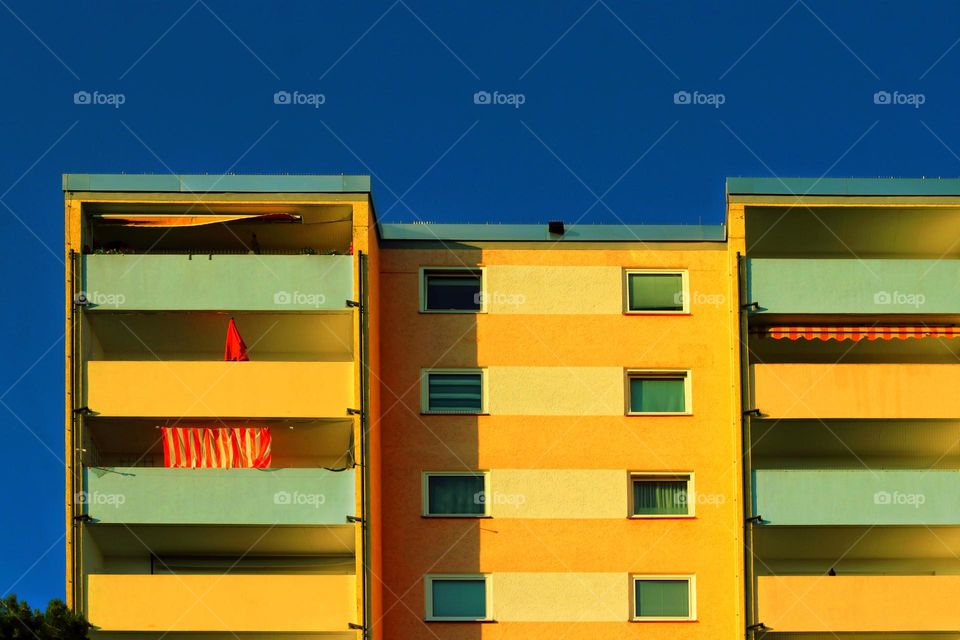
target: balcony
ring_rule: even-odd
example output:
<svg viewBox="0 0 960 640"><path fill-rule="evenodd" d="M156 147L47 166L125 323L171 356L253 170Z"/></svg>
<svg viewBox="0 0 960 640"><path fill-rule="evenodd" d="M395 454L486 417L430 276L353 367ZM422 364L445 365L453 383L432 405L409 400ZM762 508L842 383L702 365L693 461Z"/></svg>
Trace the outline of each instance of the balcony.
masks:
<svg viewBox="0 0 960 640"><path fill-rule="evenodd" d="M866 259L775 259L753 258L747 262L748 299L759 304L759 315L852 314L888 314L907 315L930 314L960 314L960 260Z"/></svg>
<svg viewBox="0 0 960 640"><path fill-rule="evenodd" d="M348 624L358 622L356 579L353 575L139 575L92 574L88 576L87 613L90 622L101 631L136 631L163 634L168 632L247 633L266 632L275 633L334 634L323 638L356 638L355 632L348 632Z"/></svg>
<svg viewBox="0 0 960 640"><path fill-rule="evenodd" d="M188 310L219 311L326 311L346 309L346 301L353 298L353 257L348 255L171 255L130 254L126 255L87 255L83 257L83 289L93 311L184 311Z"/></svg>
<svg viewBox="0 0 960 640"><path fill-rule="evenodd" d="M753 404L767 417L774 419L812 418L821 419L844 418L876 419L954 419L960 417L960 395L954 391L960 387L960 367L953 365L921 364L806 364L757 364L752 366Z"/></svg>
<svg viewBox="0 0 960 640"><path fill-rule="evenodd" d="M344 417L354 404L353 362L261 362L187 361L89 361L87 365L87 406L99 415L124 417L205 416L254 418L265 417Z"/></svg>
<svg viewBox="0 0 960 640"><path fill-rule="evenodd" d="M346 517L356 515L355 474L352 469L337 472L313 468L257 469L176 469L157 467L121 467L107 468L85 467L85 513L98 523L208 525L347 525Z"/></svg>
<svg viewBox="0 0 960 640"><path fill-rule="evenodd" d="M766 525L960 525L960 470L862 470L753 470L754 498L754 512L762 517Z"/></svg>
<svg viewBox="0 0 960 640"><path fill-rule="evenodd" d="M762 576L758 578L759 619L775 633L806 632L819 633L924 632L956 632L960 627L960 610L956 606L956 594L960 588L960 576Z"/></svg>

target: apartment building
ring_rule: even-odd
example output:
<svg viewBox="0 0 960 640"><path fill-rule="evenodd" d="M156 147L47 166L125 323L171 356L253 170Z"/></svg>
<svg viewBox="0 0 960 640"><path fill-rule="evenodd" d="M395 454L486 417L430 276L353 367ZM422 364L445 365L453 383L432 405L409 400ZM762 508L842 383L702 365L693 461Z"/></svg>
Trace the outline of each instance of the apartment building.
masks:
<svg viewBox="0 0 960 640"><path fill-rule="evenodd" d="M955 601L960 583L960 494L958 490L960 398L952 381L960 376L958 363L960 300L957 295L960 183L956 180L860 179L767 179L729 179L728 190L729 251L739 254L742 298L745 500L747 511L747 623L756 638L811 640L844 637L869 639L956 638L960 617Z"/></svg>
<svg viewBox="0 0 960 640"><path fill-rule="evenodd" d="M571 226L551 225L381 225L382 399L381 420L384 627L388 638L742 638L742 563L736 259L727 251L723 227Z"/></svg>
<svg viewBox="0 0 960 640"><path fill-rule="evenodd" d="M189 176L64 175L66 219L66 533L68 601L91 620L98 638L356 638L366 628L372 634L379 616L379 535L368 514L379 512L379 424L368 419L379 412L378 252L368 178L344 176Z"/></svg>

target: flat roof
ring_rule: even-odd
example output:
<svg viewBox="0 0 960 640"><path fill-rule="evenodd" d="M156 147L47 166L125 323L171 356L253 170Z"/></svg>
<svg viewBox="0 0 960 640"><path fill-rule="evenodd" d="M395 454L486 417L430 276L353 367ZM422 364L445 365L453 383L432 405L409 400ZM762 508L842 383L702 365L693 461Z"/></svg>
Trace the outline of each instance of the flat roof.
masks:
<svg viewBox="0 0 960 640"><path fill-rule="evenodd" d="M727 177L727 195L829 196L960 196L960 179L956 178L823 178Z"/></svg>
<svg viewBox="0 0 960 640"><path fill-rule="evenodd" d="M370 175L338 175L192 174L63 174L63 191L115 192L174 192L197 193L224 192L251 193L371 193Z"/></svg>
<svg viewBox="0 0 960 640"><path fill-rule="evenodd" d="M535 242L628 242L647 241L654 242L723 241L727 238L724 225L667 225L577 224L567 225L563 235L550 233L546 224L472 224L399 223L380 223L380 239L387 241L413 241L486 242L506 241Z"/></svg>

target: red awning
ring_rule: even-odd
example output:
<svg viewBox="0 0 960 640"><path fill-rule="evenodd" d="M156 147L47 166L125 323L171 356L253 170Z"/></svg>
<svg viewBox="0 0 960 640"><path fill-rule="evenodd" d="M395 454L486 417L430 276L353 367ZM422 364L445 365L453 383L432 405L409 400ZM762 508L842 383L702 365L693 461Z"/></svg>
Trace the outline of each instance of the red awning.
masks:
<svg viewBox="0 0 960 640"><path fill-rule="evenodd" d="M763 337L777 339L802 340L884 340L920 338L960 338L960 327L952 326L771 326L761 328L756 331Z"/></svg>

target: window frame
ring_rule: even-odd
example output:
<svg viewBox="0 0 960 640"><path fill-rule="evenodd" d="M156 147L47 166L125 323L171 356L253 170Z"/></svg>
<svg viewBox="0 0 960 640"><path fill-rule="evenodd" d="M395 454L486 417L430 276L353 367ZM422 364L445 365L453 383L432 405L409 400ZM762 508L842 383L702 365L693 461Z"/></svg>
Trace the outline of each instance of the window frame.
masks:
<svg viewBox="0 0 960 640"><path fill-rule="evenodd" d="M419 290L419 313L442 314L470 314L487 313L487 281L486 266L420 266L418 270ZM457 271L479 273L480 277L480 308L475 310L445 309L428 309L427 304L427 273L436 271Z"/></svg>
<svg viewBox="0 0 960 640"><path fill-rule="evenodd" d="M626 268L623 273L623 313L629 315L690 315L689 274L688 269L660 269ZM683 306L681 310L631 310L630 305L630 276L636 274L649 274L680 275L683 300Z"/></svg>
<svg viewBox="0 0 960 640"><path fill-rule="evenodd" d="M693 622L697 620L696 574L632 574L630 578L631 622ZM636 585L637 581L657 581L660 580L685 580L688 584L688 616L684 617L674 616L639 616L637 608Z"/></svg>
<svg viewBox="0 0 960 640"><path fill-rule="evenodd" d="M486 368L420 368L420 386L421 390L420 399L420 413L424 415L438 415L465 416L488 415L488 377ZM468 375L479 374L481 379L481 405L480 410L475 412L455 411L439 409L431 411L429 403L429 378L430 374L451 375Z"/></svg>
<svg viewBox="0 0 960 640"><path fill-rule="evenodd" d="M425 518L449 518L466 519L491 518L491 514L489 497L491 493L490 486L490 472L485 470L469 471L422 471L421 476L421 516ZM429 512L429 478L437 476L466 476L483 477L483 489L485 497L483 514L437 514Z"/></svg>
<svg viewBox="0 0 960 640"><path fill-rule="evenodd" d="M693 416L692 370L688 369L625 369L625 415L630 416ZM684 412L648 412L632 410L631 380L635 378L647 379L664 378L682 378L684 382Z"/></svg>
<svg viewBox="0 0 960 640"><path fill-rule="evenodd" d="M488 622L493 620L492 583L492 577L490 573L462 574L448 574L424 574L425 598L425 621L430 622ZM469 581L482 579L485 583L485 614L483 618L469 617L437 617L433 611L433 594L432 587L435 580L444 581L456 580Z"/></svg>
<svg viewBox="0 0 960 640"><path fill-rule="evenodd" d="M628 475L628 500L627 511L629 519L689 519L696 518L695 474L691 471L630 471ZM634 482L646 479L653 481L660 479L677 479L686 477L687 487L687 505L688 509L686 514L639 514L633 513L634 497Z"/></svg>

